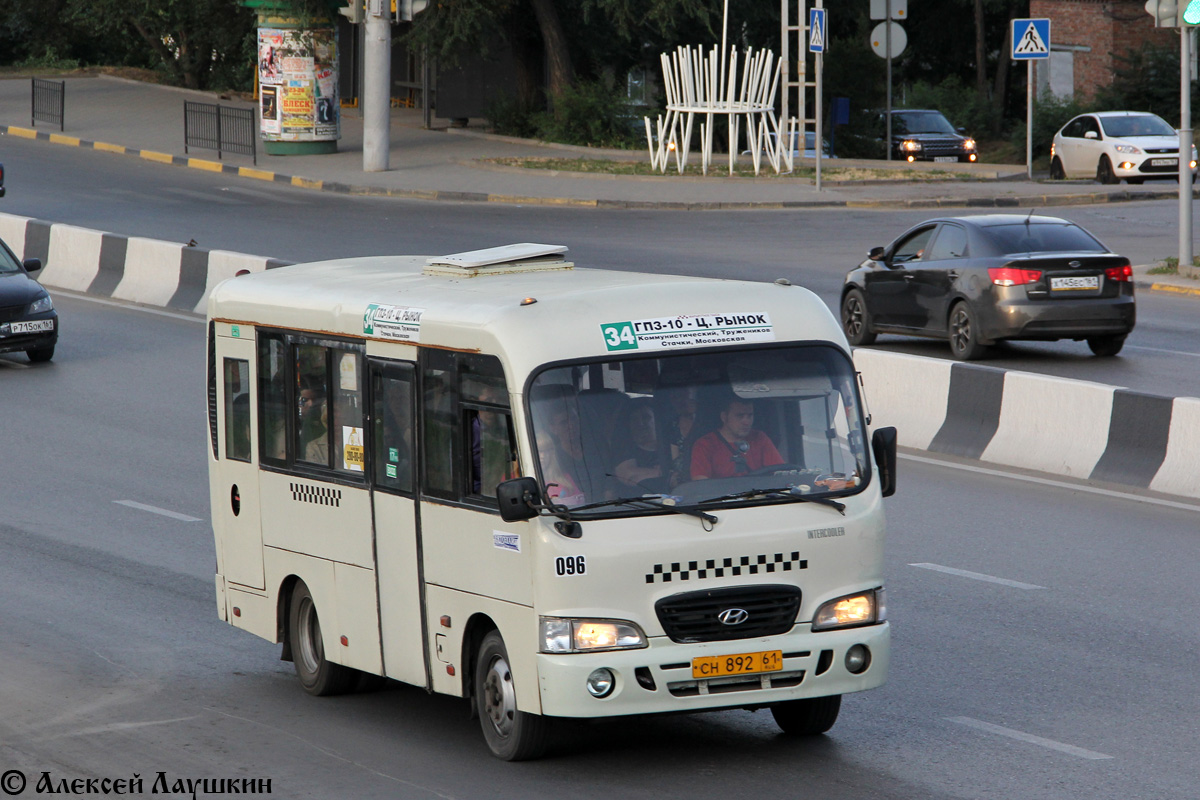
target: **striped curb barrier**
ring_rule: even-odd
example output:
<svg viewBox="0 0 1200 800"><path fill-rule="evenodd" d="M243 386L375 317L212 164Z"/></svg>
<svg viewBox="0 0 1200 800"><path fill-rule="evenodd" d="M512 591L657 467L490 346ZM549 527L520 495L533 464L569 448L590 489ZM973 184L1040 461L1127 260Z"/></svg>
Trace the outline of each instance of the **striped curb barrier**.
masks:
<svg viewBox="0 0 1200 800"><path fill-rule="evenodd" d="M863 377L874 426L896 426L901 446L1076 479L1121 485L1192 498L1200 498L1200 472L1193 467L1200 444L1200 398L1159 396L1102 384L862 348L854 350L854 360Z"/></svg>
<svg viewBox="0 0 1200 800"><path fill-rule="evenodd" d="M286 265L291 262L232 252L193 247L186 244L106 233L75 226L0 213L0 236L20 258L40 258L44 266L39 281L47 286L138 303L201 314L205 312L208 295L218 283L243 271L257 272Z"/></svg>

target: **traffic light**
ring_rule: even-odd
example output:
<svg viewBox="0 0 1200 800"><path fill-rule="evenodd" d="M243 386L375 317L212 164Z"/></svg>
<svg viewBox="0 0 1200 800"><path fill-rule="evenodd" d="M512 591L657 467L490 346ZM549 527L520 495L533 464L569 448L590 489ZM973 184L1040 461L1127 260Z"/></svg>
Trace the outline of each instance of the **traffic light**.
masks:
<svg viewBox="0 0 1200 800"><path fill-rule="evenodd" d="M1186 25L1195 25L1200 24L1200 0L1189 0L1182 16L1182 22Z"/></svg>
<svg viewBox="0 0 1200 800"><path fill-rule="evenodd" d="M1179 10L1177 0L1146 0L1145 9L1155 20L1155 27L1179 27Z"/></svg>
<svg viewBox="0 0 1200 800"><path fill-rule="evenodd" d="M346 17L351 24L359 24L363 22L365 14L364 0L345 0L346 4L338 9L338 13Z"/></svg>

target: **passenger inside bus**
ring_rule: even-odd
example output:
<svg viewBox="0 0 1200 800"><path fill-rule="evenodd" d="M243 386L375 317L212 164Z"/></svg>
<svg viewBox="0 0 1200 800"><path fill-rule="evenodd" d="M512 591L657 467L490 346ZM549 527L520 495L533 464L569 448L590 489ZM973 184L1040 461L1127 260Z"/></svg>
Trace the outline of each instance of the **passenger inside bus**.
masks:
<svg viewBox="0 0 1200 800"><path fill-rule="evenodd" d="M322 387L311 385L302 389L300 395L300 434L304 452L304 460L309 462L327 464L329 460L327 431L328 427L327 405Z"/></svg>
<svg viewBox="0 0 1200 800"><path fill-rule="evenodd" d="M722 404L720 415L721 424L719 428L699 438L691 448L691 480L705 480L711 478L724 478L750 474L762 468L782 464L784 460L769 437L761 431L754 429L754 404L731 394Z"/></svg>
<svg viewBox="0 0 1200 800"><path fill-rule="evenodd" d="M568 506L580 505L588 501L582 486L583 472L583 453L580 435L580 423L575 394L571 388L562 384L548 384L535 387L532 399L532 408L536 421L536 442L544 480L550 500L558 504Z"/></svg>
<svg viewBox="0 0 1200 800"><path fill-rule="evenodd" d="M633 399L627 416L627 431L620 437L622 448L616 458L616 465L613 471L616 477L628 486L641 488L648 492L660 493L667 489L665 470L660 460L653 399L648 397Z"/></svg>

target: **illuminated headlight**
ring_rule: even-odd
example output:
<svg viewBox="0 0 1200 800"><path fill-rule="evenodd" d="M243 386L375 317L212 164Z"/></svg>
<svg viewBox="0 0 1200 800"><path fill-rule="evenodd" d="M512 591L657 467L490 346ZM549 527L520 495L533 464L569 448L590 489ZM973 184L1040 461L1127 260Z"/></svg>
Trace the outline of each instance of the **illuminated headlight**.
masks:
<svg viewBox="0 0 1200 800"><path fill-rule="evenodd" d="M1056 152L1056 146L1053 142L1051 145L1050 153L1051 157L1055 156Z"/></svg>
<svg viewBox="0 0 1200 800"><path fill-rule="evenodd" d="M45 312L53 310L53 304L50 296L47 293L47 295L34 301L29 307L27 313L32 314Z"/></svg>
<svg viewBox="0 0 1200 800"><path fill-rule="evenodd" d="M976 141L972 138L968 138L963 141L963 146L964 150L970 151L974 151L976 148Z"/></svg>
<svg viewBox="0 0 1200 800"><path fill-rule="evenodd" d="M1138 147L1130 145L1122 145L1118 144L1113 147L1117 153L1132 154L1139 154L1142 152Z"/></svg>
<svg viewBox="0 0 1200 800"><path fill-rule="evenodd" d="M647 646L646 636L634 623L611 620L599 620L540 617L542 653L570 653L643 648Z"/></svg>
<svg viewBox="0 0 1200 800"><path fill-rule="evenodd" d="M817 611L813 618L812 631L876 624L886 620L886 605L885 590L880 588L835 599L825 603Z"/></svg>
<svg viewBox="0 0 1200 800"><path fill-rule="evenodd" d="M920 142L912 140L903 140L900 144L900 150L907 152L919 152L922 150L922 146Z"/></svg>

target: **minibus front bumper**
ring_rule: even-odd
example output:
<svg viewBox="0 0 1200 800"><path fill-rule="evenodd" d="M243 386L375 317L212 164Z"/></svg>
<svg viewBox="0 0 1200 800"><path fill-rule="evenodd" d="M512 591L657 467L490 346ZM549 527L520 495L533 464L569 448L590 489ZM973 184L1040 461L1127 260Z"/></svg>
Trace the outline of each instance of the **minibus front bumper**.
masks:
<svg viewBox="0 0 1200 800"><path fill-rule="evenodd" d="M647 648L590 653L537 655L543 715L562 717L587 718L761 706L797 699L847 694L878 687L886 681L889 664L890 625L886 622L874 625L813 633L807 623L796 626L788 635L730 641L680 644L665 637L652 637ZM782 650L782 670L702 680L693 678L692 660L699 657L716 657ZM610 692L599 698L589 691L589 679L598 670L608 670L612 677ZM847 652L859 644L869 653L867 667L854 675L847 666ZM604 684L604 680L591 682L593 687Z"/></svg>

